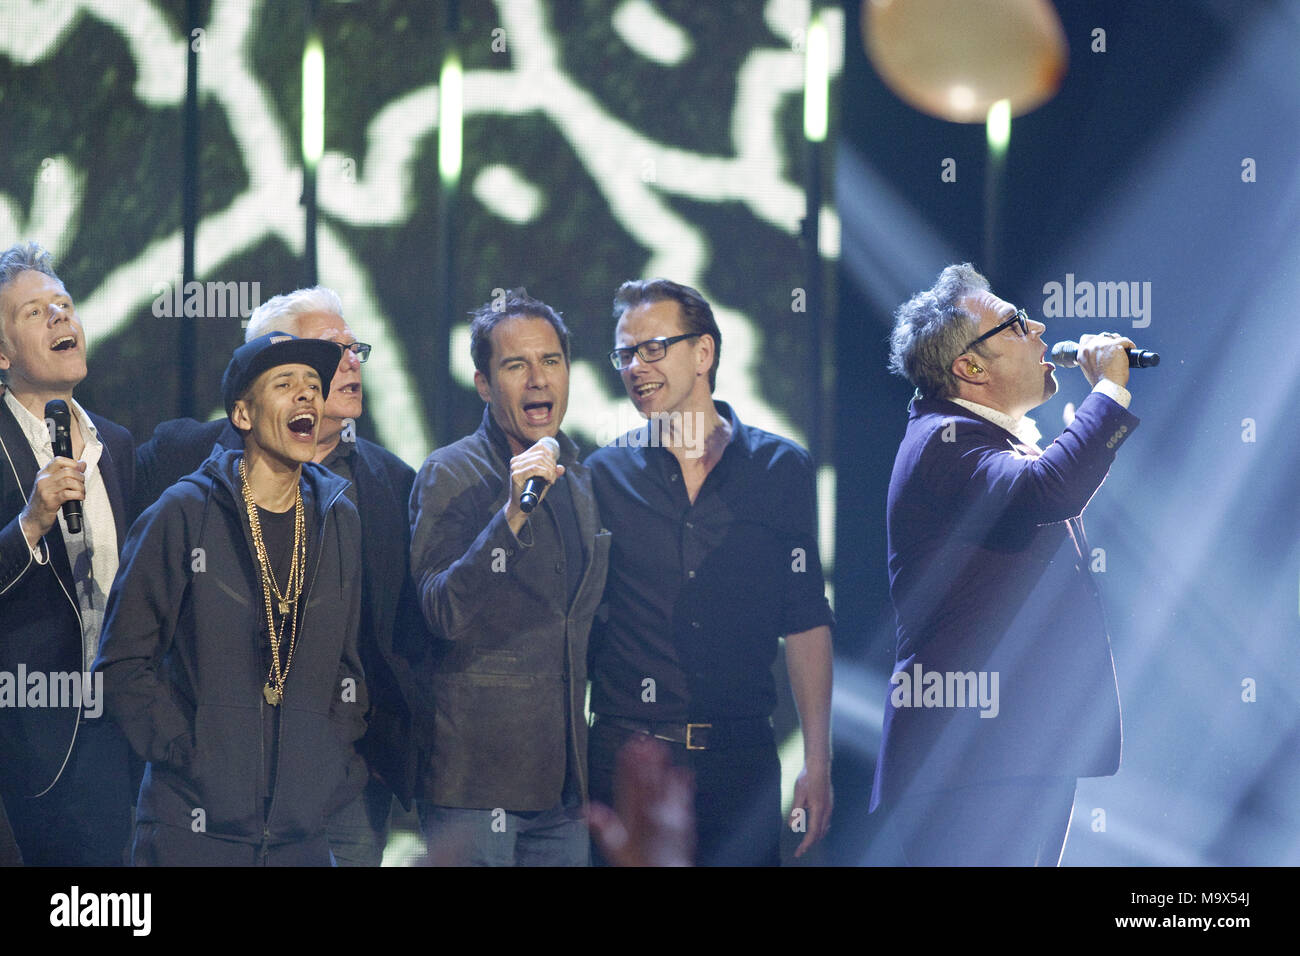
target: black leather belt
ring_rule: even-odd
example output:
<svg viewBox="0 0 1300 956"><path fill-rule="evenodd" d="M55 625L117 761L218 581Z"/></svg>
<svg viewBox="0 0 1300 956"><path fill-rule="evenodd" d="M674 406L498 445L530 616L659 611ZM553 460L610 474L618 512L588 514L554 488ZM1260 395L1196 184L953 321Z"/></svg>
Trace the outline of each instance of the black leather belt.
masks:
<svg viewBox="0 0 1300 956"><path fill-rule="evenodd" d="M701 723L679 723L639 721L627 718L596 714L593 720L683 746L688 750L696 751L760 745L773 741L771 718L752 718Z"/></svg>

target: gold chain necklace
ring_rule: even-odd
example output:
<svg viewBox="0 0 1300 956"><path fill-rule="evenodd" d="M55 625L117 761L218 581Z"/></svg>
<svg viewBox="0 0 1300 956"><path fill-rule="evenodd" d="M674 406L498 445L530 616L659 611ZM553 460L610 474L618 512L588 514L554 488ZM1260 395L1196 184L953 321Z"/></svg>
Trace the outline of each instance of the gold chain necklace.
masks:
<svg viewBox="0 0 1300 956"><path fill-rule="evenodd" d="M266 616L272 651L272 664L263 693L267 703L275 707L283 700L288 673L291 666L296 642L300 598L303 588L306 561L304 505L300 485L296 492L293 550L285 590L281 592L273 574L263 536L257 509L247 477L246 457L241 457L239 467L242 491L260 569ZM283 670L281 670L279 648L287 625L290 633L289 650ZM275 596L282 623L278 635L275 627L271 596L273 592Z"/></svg>

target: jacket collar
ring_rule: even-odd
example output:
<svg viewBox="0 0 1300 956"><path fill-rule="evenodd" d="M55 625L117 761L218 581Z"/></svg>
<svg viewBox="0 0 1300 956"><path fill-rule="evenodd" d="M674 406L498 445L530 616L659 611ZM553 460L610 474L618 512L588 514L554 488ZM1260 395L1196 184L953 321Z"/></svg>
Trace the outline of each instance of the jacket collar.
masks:
<svg viewBox="0 0 1300 956"><path fill-rule="evenodd" d="M482 422L479 429L486 437L503 462L508 463L513 456L507 437L491 413L491 404L485 404ZM557 433L556 439L560 447L559 462L567 467L577 460L578 449L576 443L561 431Z"/></svg>
<svg viewBox="0 0 1300 956"><path fill-rule="evenodd" d="M1026 445L1035 445L1042 436L1034 420L1026 416L1016 419L997 409L964 399L952 399L953 404L959 405L1009 432Z"/></svg>
<svg viewBox="0 0 1300 956"><path fill-rule="evenodd" d="M308 462L303 465L300 480L304 486L304 496L315 511L316 521L320 520L350 483L316 463ZM214 447L212 453L200 468L198 473L210 479L216 487L223 488L235 505L243 509L243 495L239 473L239 463L243 456L243 449L228 449ZM180 480L193 480L194 476L188 476Z"/></svg>
<svg viewBox="0 0 1300 956"><path fill-rule="evenodd" d="M993 427L1007 435L1013 448L1023 447L1035 447L1030 443L1026 443L1017 435L1002 425L982 416L970 409L949 400L927 398L917 395L909 402L909 421L917 421L928 416L939 416L945 418L955 418L968 421L986 427Z"/></svg>

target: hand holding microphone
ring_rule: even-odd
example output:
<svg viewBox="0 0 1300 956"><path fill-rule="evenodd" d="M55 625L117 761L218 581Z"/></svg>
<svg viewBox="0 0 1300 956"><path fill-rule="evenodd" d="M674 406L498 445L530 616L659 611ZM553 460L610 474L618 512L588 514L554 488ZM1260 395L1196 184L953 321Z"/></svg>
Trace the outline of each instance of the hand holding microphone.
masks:
<svg viewBox="0 0 1300 956"><path fill-rule="evenodd" d="M53 528L61 507L70 533L80 533L82 529L82 502L85 496L85 462L73 460L72 454L70 413L66 403L58 399L48 402L45 409L47 423L50 427L54 458L38 472L29 501L20 516L20 524L29 546L34 547L39 539Z"/></svg>
<svg viewBox="0 0 1300 956"><path fill-rule="evenodd" d="M559 475L563 473L563 467L556 464L559 451L558 441L553 436L544 436L532 447L547 451L552 474L548 475L544 473L535 474L528 478L520 497L520 509L526 514L531 513L544 495L546 487Z"/></svg>
<svg viewBox="0 0 1300 956"><path fill-rule="evenodd" d="M1102 376L1122 386L1127 385L1130 368L1142 368L1158 366L1160 359L1159 353L1139 349L1131 340L1115 332L1081 336L1080 342L1066 341L1059 342L1052 346L1050 357L1053 363L1062 368L1080 367L1090 384L1095 386Z"/></svg>
<svg viewBox="0 0 1300 956"><path fill-rule="evenodd" d="M544 436L529 448L512 458L510 462L512 490L506 516L513 530L518 532L544 495L549 485L565 472L564 466L557 464L560 444L553 436Z"/></svg>

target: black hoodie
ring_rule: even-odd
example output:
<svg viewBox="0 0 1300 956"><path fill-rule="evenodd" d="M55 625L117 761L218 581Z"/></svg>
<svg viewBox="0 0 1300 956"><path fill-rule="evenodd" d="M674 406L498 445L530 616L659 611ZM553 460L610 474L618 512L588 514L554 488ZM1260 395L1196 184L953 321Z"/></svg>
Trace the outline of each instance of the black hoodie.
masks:
<svg viewBox="0 0 1300 956"><path fill-rule="evenodd" d="M357 648L360 607L360 525L356 510L343 493L347 482L314 463L304 464L301 481L308 529L307 575L296 646L282 704L273 710L261 693L267 679L265 619L255 556L239 484L240 450L215 450L201 468L166 491L131 527L108 603L97 670L103 672L107 710L148 765L140 793L137 821L168 824L217 838L267 847L319 837L330 814L356 796L364 785L367 771L355 745L364 733L367 700ZM269 807L264 728L278 719L278 745Z"/></svg>

